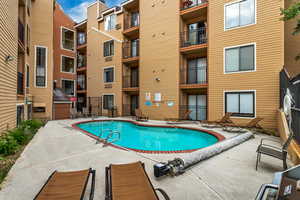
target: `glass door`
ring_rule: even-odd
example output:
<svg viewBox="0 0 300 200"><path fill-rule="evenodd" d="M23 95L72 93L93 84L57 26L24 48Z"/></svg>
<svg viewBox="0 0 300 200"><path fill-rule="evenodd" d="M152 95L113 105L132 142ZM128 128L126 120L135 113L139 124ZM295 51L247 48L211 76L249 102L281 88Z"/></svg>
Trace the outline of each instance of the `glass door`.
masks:
<svg viewBox="0 0 300 200"><path fill-rule="evenodd" d="M190 119L195 120L206 120L206 95L189 95L188 98L188 107L190 111L192 111L190 115Z"/></svg>

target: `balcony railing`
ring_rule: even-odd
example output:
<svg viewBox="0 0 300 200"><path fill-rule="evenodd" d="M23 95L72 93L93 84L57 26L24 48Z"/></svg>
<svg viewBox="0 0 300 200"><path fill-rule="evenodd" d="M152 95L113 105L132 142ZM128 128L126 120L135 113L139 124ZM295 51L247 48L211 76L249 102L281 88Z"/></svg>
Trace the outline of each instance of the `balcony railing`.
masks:
<svg viewBox="0 0 300 200"><path fill-rule="evenodd" d="M123 76L123 88L135 88L139 87L139 78L136 76Z"/></svg>
<svg viewBox="0 0 300 200"><path fill-rule="evenodd" d="M77 90L80 90L78 91L82 90L86 90L86 79L84 74L81 74L77 76Z"/></svg>
<svg viewBox="0 0 300 200"><path fill-rule="evenodd" d="M82 55L78 55L77 58L77 68L79 69L83 67L86 67L87 63L87 61L86 56Z"/></svg>
<svg viewBox="0 0 300 200"><path fill-rule="evenodd" d="M19 18L18 23L18 38L21 43L24 44L25 33L25 29L24 25Z"/></svg>
<svg viewBox="0 0 300 200"><path fill-rule="evenodd" d="M207 43L207 35L206 28L204 27L202 28L189 30L187 31L181 32L181 47L188 47L194 45L204 44Z"/></svg>
<svg viewBox="0 0 300 200"><path fill-rule="evenodd" d="M77 35L77 46L85 45L87 41L86 34L84 33L80 33L80 31Z"/></svg>
<svg viewBox="0 0 300 200"><path fill-rule="evenodd" d="M123 43L123 58L125 59L129 58L138 57L139 55L139 40L134 40L136 41L132 41Z"/></svg>
<svg viewBox="0 0 300 200"><path fill-rule="evenodd" d="M24 93L24 77L23 73L19 72L17 74L17 94L19 95L23 95Z"/></svg>
<svg viewBox="0 0 300 200"><path fill-rule="evenodd" d="M183 84L206 84L207 82L207 68L206 66L202 66L196 67L192 66L194 67L182 67L180 70L180 83Z"/></svg>
<svg viewBox="0 0 300 200"><path fill-rule="evenodd" d="M126 30L134 27L138 27L140 22L139 21L139 13L133 13L125 15L124 22L124 30Z"/></svg>
<svg viewBox="0 0 300 200"><path fill-rule="evenodd" d="M180 109L179 111L180 115L180 119L185 120L206 120L207 118L207 108L206 106L194 105L180 105ZM191 113L187 115L187 114L190 110L191 112Z"/></svg>
<svg viewBox="0 0 300 200"><path fill-rule="evenodd" d="M136 104L123 104L123 111L122 109L123 113L122 115L125 117L126 116L135 116L135 110L138 109L138 105Z"/></svg>
<svg viewBox="0 0 300 200"><path fill-rule="evenodd" d="M208 2L207 0L182 0L181 6L181 10L185 10L193 7L199 6Z"/></svg>

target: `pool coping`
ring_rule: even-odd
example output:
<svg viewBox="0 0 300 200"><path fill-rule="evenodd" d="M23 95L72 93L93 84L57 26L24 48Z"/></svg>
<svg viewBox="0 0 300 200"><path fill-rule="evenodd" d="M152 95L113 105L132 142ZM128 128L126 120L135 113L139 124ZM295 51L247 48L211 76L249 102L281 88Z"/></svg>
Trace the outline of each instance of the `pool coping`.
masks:
<svg viewBox="0 0 300 200"><path fill-rule="evenodd" d="M209 134L217 138L218 142L217 143L221 142L221 141L225 140L225 138L222 134L209 130L198 128L188 127L184 127L173 125L158 125L141 123L136 121L131 120L127 120L117 119L118 120L110 119L105 119L101 120L91 120L73 123L71 126L75 129L96 140L103 143L105 141L96 136L78 127L79 124L83 124L93 122L117 121L122 122L128 122L139 126L150 127L172 128L176 128L192 130L204 132ZM188 150L167 151L156 151L142 150L122 147L111 143L107 144L107 145L118 149L127 151L130 150L140 153L155 154L161 154L190 153L204 148L206 147L196 149Z"/></svg>

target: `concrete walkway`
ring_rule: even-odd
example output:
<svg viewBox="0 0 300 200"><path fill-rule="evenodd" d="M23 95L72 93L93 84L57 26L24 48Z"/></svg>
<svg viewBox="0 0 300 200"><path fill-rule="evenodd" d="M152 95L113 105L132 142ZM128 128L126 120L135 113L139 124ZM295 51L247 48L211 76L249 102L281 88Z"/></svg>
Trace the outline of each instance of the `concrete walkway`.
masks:
<svg viewBox="0 0 300 200"><path fill-rule="evenodd" d="M78 131L71 128L71 124L82 120L78 119L76 120L51 121L44 128L40 129L38 133L27 147L21 156L11 170L0 192L0 199L11 200L32 200L50 175L54 170L63 171L68 171L86 169L91 167L97 170L96 179L95 200L104 200L105 192L105 167L112 163L117 164L134 162L139 160L145 163L146 169L154 186L162 188L168 193L172 200L249 200L254 199L257 192L262 183L270 183L274 172L282 170L282 163L278 160L263 156L260 166L258 171L255 172L256 150L261 138L269 136L261 135L256 135L256 138L248 141L236 147L210 159L202 162L189 170L183 175L176 177L166 177L157 181L153 175L153 164L157 161L166 161L180 156L180 154L143 154L116 149L112 147L102 147L102 144L96 144L94 140ZM216 130L227 138L235 135L221 132L221 130ZM151 123L159 124L164 122L152 121ZM196 125L185 125L188 126L198 126Z"/></svg>

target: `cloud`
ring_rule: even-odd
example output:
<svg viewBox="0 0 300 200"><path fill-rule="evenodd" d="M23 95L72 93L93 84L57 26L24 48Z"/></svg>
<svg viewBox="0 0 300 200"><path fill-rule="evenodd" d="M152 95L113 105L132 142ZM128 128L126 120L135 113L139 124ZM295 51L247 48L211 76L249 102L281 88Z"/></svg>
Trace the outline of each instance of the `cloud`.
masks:
<svg viewBox="0 0 300 200"><path fill-rule="evenodd" d="M86 19L87 17L87 7L92 3L96 1L94 0L87 0L83 2L76 6L66 10L66 12L74 21L79 22L80 22Z"/></svg>

